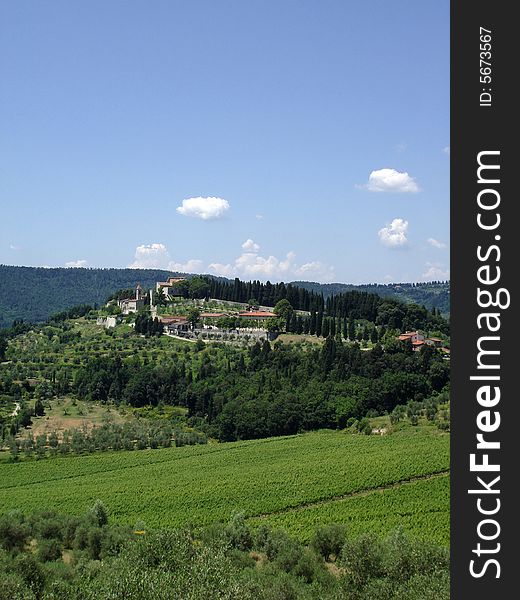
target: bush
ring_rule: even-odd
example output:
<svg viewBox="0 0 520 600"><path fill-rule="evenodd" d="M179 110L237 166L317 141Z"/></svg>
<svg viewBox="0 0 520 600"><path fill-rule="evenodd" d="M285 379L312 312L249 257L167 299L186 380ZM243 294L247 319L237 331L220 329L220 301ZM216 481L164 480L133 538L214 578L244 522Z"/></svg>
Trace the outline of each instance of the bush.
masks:
<svg viewBox="0 0 520 600"><path fill-rule="evenodd" d="M289 547L290 547L292 541L289 537L286 532L280 529L271 530L269 526L262 526L257 530L256 541L256 546L260 551L264 552L269 560L273 561Z"/></svg>
<svg viewBox="0 0 520 600"><path fill-rule="evenodd" d="M42 567L31 554L22 554L17 557L14 562L14 571L19 574L28 588L29 588L36 598L40 598L43 592L45 584L45 575Z"/></svg>
<svg viewBox="0 0 520 600"><path fill-rule="evenodd" d="M0 518L0 546L10 552L15 551L20 552L24 549L29 537L29 529L21 512L14 511L5 515Z"/></svg>
<svg viewBox="0 0 520 600"><path fill-rule="evenodd" d="M382 546L379 540L374 536L366 533L355 540L347 540L341 551L341 565L345 567L347 572L345 576L347 582L357 589L364 587L370 578L377 578L383 576L383 557Z"/></svg>
<svg viewBox="0 0 520 600"><path fill-rule="evenodd" d="M48 562L57 560L61 558L61 546L59 542L55 539L50 539L46 540L42 540L38 542L37 553L37 558L42 562Z"/></svg>
<svg viewBox="0 0 520 600"><path fill-rule="evenodd" d="M90 510L90 515L94 522L96 524L100 527L107 525L108 521L108 512L106 507L102 501L98 499Z"/></svg>
<svg viewBox="0 0 520 600"><path fill-rule="evenodd" d="M88 533L87 540L87 548L89 557L93 560L98 560L101 558L101 554L103 538L103 533L101 529L96 528L92 528Z"/></svg>
<svg viewBox="0 0 520 600"><path fill-rule="evenodd" d="M32 527L33 534L35 537L47 540L53 539L61 541L63 540L63 527L64 525L63 518L51 511L46 511L33 514L29 520Z"/></svg>
<svg viewBox="0 0 520 600"><path fill-rule="evenodd" d="M449 569L449 557L447 551L428 543L411 539L400 530L397 530L390 535L385 542L385 556L384 558L385 570L387 577L395 581L402 582L406 581L418 574L426 574Z"/></svg>
<svg viewBox="0 0 520 600"><path fill-rule="evenodd" d="M346 533L347 529L345 525L339 524L331 524L317 529L315 534L311 542L311 547L326 560L329 560L332 555L336 561L346 540Z"/></svg>
<svg viewBox="0 0 520 600"><path fill-rule="evenodd" d="M424 575L417 574L405 583L397 588L393 596L394 600L450 600L450 575L448 570L439 573Z"/></svg>
<svg viewBox="0 0 520 600"><path fill-rule="evenodd" d="M253 542L252 534L245 521L245 517L243 513L235 513L224 531L225 538L233 548L244 551L251 549Z"/></svg>
<svg viewBox="0 0 520 600"><path fill-rule="evenodd" d="M0 600L30 600L36 598L21 576L15 573L1 573Z"/></svg>

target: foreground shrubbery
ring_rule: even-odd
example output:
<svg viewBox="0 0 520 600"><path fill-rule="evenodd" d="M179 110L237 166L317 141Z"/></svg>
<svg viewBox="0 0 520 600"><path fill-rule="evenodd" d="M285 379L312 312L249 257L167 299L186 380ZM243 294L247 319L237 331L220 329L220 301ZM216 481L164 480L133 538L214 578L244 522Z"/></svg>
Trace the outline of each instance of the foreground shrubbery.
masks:
<svg viewBox="0 0 520 600"><path fill-rule="evenodd" d="M266 525L252 531L241 515L235 515L228 524L214 525L203 530L145 531L143 524L131 528L110 524L106 508L98 501L88 513L80 517L62 516L52 512L42 512L26 517L19 513L11 513L0 518L0 600L35 599L99 600L104 599L158 600L174 598L196 600L226 599L255 600L341 599L362 600L441 600L449 598L449 567L447 550L408 538L399 531L384 539L366 535L353 540L343 526L333 525L319 529L308 548L280 530L272 530Z"/></svg>

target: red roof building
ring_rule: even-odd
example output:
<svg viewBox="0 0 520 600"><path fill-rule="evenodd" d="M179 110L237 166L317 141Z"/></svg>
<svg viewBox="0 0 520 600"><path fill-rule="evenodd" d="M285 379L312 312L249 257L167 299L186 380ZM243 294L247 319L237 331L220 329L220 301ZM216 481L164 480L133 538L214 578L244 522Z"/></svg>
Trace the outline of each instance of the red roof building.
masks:
<svg viewBox="0 0 520 600"><path fill-rule="evenodd" d="M250 318L254 319L269 318L277 316L274 313L265 311L242 311L244 312L239 312L238 315L241 318Z"/></svg>

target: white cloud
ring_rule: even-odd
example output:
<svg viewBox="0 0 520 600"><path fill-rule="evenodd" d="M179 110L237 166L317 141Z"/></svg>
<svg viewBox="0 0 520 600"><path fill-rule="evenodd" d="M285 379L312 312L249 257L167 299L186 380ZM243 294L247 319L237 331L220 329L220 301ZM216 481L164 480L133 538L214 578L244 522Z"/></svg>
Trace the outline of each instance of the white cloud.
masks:
<svg viewBox="0 0 520 600"><path fill-rule="evenodd" d="M135 253L134 262L129 265L129 268L142 269L162 269L171 271L190 272L201 272L203 263L200 259L190 259L184 263L172 260L166 246L161 243L153 243L148 245L144 244L137 247Z"/></svg>
<svg viewBox="0 0 520 600"><path fill-rule="evenodd" d="M394 169L384 168L370 172L368 183L359 187L366 189L373 192L391 192L414 193L419 191L419 187L413 178L406 172L400 172Z"/></svg>
<svg viewBox="0 0 520 600"><path fill-rule="evenodd" d="M258 220L263 220L264 218L264 216L263 215L258 213L258 214L255 215L255 218Z"/></svg>
<svg viewBox="0 0 520 600"><path fill-rule="evenodd" d="M224 277L234 277L235 273L234 267L230 264L212 263L208 265L208 269L212 271L217 275Z"/></svg>
<svg viewBox="0 0 520 600"><path fill-rule="evenodd" d="M317 260L307 262L300 265L296 261L296 255L292 252L288 252L282 259L272 255L266 256L260 256L260 245L248 238L241 246L243 250L231 263L212 262L205 268L203 261L198 259L191 259L184 262L172 260L166 246L161 243L144 244L137 247L135 253L135 261L128 267L139 269L162 269L170 271L194 273L209 272L225 277L240 277L244 279L255 279L276 281L283 280L302 279L327 282L334 281L335 275L333 267Z"/></svg>
<svg viewBox="0 0 520 600"><path fill-rule="evenodd" d="M184 263L171 261L168 263L167 270L171 271L175 271L185 273L199 273L202 271L203 261L198 259L191 259Z"/></svg>
<svg viewBox="0 0 520 600"><path fill-rule="evenodd" d="M430 245L435 248L440 249L442 249L446 247L446 244L433 238L429 238L427 241L429 245Z"/></svg>
<svg viewBox="0 0 520 600"><path fill-rule="evenodd" d="M335 278L335 272L333 267L319 261L312 261L302 265L295 270L295 275L307 280L313 279L317 279L322 282L332 282Z"/></svg>
<svg viewBox="0 0 520 600"><path fill-rule="evenodd" d="M192 198L184 199L181 206L177 207L177 212L184 216L199 218L205 220L211 220L220 218L229 210L230 206L228 201L224 199L216 197L194 197Z"/></svg>
<svg viewBox="0 0 520 600"><path fill-rule="evenodd" d="M140 269L156 269L165 268L170 258L168 251L165 245L161 243L153 243L148 245L144 244L136 247L134 262L129 265L129 268Z"/></svg>
<svg viewBox="0 0 520 600"><path fill-rule="evenodd" d="M450 146L447 146L443 148L443 152L448 155L450 155Z"/></svg>
<svg viewBox="0 0 520 600"><path fill-rule="evenodd" d="M403 142L397 144L396 149L398 152L404 152L407 148L407 144Z"/></svg>
<svg viewBox="0 0 520 600"><path fill-rule="evenodd" d="M423 280L445 280L449 279L450 275L449 269L443 270L441 263L431 263L426 263L427 270L422 275Z"/></svg>
<svg viewBox="0 0 520 600"><path fill-rule="evenodd" d="M267 257L262 257L255 253L246 252L240 255L235 261L235 269L237 273L247 278L283 278L290 272L295 257L294 253L290 252L286 255L285 259L281 260L271 255Z"/></svg>
<svg viewBox="0 0 520 600"><path fill-rule="evenodd" d="M80 260L70 261L69 261L65 263L65 267L70 268L85 268L88 264L87 260L81 259Z"/></svg>
<svg viewBox="0 0 520 600"><path fill-rule="evenodd" d="M257 253L260 251L260 246L253 241L253 240L249 238L242 245L242 247L246 252Z"/></svg>
<svg viewBox="0 0 520 600"><path fill-rule="evenodd" d="M10 244L9 248L13 251L18 251L22 250L22 247L18 245L12 244Z"/></svg>
<svg viewBox="0 0 520 600"><path fill-rule="evenodd" d="M259 256L260 246L248 238L241 247L246 251L241 254L231 263L211 263L207 268L212 272L223 277L240 277L244 279L279 280L303 279L322 281L333 281L335 276L333 267L319 261L310 261L301 265L297 265L295 252L288 252L283 259L272 255L266 256Z"/></svg>
<svg viewBox="0 0 520 600"><path fill-rule="evenodd" d="M396 218L388 225L379 230L378 235L382 244L390 248L402 248L408 244L407 236L409 222L400 218Z"/></svg>

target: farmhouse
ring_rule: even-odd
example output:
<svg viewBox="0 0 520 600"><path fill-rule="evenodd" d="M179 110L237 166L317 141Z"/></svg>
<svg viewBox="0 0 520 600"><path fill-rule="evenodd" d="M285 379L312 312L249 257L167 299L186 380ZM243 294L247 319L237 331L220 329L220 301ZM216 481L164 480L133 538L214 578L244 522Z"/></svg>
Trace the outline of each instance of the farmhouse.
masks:
<svg viewBox="0 0 520 600"><path fill-rule="evenodd" d="M171 335L179 335L185 333L189 331L189 324L186 317L180 316L159 316L158 319L163 324L165 333Z"/></svg>
<svg viewBox="0 0 520 600"><path fill-rule="evenodd" d="M425 338L425 336L416 331L412 331L414 332L404 332L406 333L400 335L398 339L401 341L408 341L412 343L420 341L423 342Z"/></svg>
<svg viewBox="0 0 520 600"><path fill-rule="evenodd" d="M136 313L140 309L144 307L145 301L144 294L140 284L138 283L136 287L135 298L126 298L118 300L118 305L122 312L122 314L127 315L131 313Z"/></svg>
<svg viewBox="0 0 520 600"><path fill-rule="evenodd" d="M445 350L444 343L442 339L434 337L429 337L427 338L423 335L416 331L412 332L407 332L399 335L398 339L401 341L410 342L414 351L418 351L422 349L425 345L431 346L438 349Z"/></svg>

